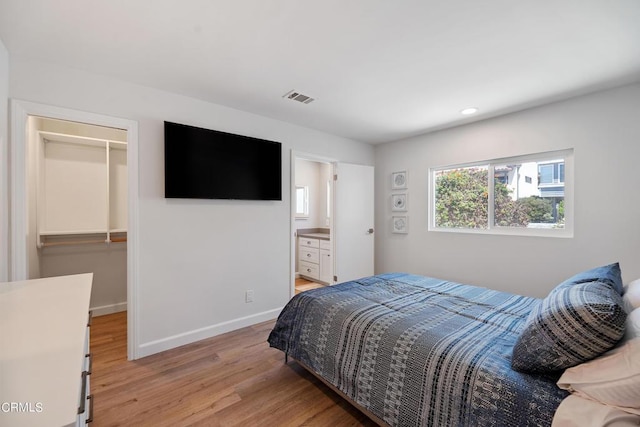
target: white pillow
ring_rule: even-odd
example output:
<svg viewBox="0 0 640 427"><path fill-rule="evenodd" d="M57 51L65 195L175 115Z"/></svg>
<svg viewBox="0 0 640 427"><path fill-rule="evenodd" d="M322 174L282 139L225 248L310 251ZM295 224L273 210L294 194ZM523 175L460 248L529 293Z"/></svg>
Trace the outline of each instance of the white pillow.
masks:
<svg viewBox="0 0 640 427"><path fill-rule="evenodd" d="M637 308L628 314L625 325L625 334L623 340L626 341L636 338L640 338L640 308Z"/></svg>
<svg viewBox="0 0 640 427"><path fill-rule="evenodd" d="M576 366L566 369L558 382L558 386L579 396L597 401L606 405L615 407L627 412L640 415L640 336L632 339L623 341L619 346L601 356ZM636 319L640 311L635 309Z"/></svg>
<svg viewBox="0 0 640 427"><path fill-rule="evenodd" d="M624 289L623 300L624 306L627 313L631 313L631 311L640 307L640 279L637 279L628 284Z"/></svg>
<svg viewBox="0 0 640 427"><path fill-rule="evenodd" d="M627 427L640 425L640 416L619 410L619 409L574 395L569 395L567 398L563 399L556 411L553 418L551 427L601 427L605 426L612 427Z"/></svg>

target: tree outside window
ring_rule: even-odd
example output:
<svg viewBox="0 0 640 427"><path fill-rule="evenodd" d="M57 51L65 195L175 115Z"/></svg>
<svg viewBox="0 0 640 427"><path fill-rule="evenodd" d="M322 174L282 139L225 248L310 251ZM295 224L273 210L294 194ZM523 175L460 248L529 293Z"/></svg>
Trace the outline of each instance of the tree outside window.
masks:
<svg viewBox="0 0 640 427"><path fill-rule="evenodd" d="M538 155L511 159L507 162L497 161L481 165L463 166L433 170L433 225L435 229L465 229L469 230L514 229L563 229L565 225L565 158L538 159Z"/></svg>

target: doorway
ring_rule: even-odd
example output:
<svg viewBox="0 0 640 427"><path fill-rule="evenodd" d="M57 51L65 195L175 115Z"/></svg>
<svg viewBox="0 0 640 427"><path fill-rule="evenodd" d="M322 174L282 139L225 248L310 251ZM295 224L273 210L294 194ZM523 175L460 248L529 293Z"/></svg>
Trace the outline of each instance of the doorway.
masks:
<svg viewBox="0 0 640 427"><path fill-rule="evenodd" d="M29 279L88 273L93 273L90 309L94 317L127 310L127 161L127 131L125 130L29 115L27 122L27 153L28 223Z"/></svg>
<svg viewBox="0 0 640 427"><path fill-rule="evenodd" d="M334 263L332 254L333 250L332 214L333 206L333 164L328 160L300 153L292 155L292 234L293 238L292 249L292 268L293 274L291 297L302 290L331 285L334 283L333 276Z"/></svg>
<svg viewBox="0 0 640 427"><path fill-rule="evenodd" d="M127 355L130 360L137 358L137 325L136 318L138 226L137 214L138 204L138 166L137 123L133 121L74 110L17 100L11 100L11 133L11 214L10 269L9 274L10 280L23 280L41 275L44 270L51 272L57 268L55 261L44 266L39 257L33 257L39 243L59 243L63 240L85 240L93 243L105 233L104 244L121 246L112 248L111 256L126 260L126 265L120 275L124 276L126 297L123 301L111 303L101 307L105 313L127 309ZM107 211L106 217L114 216L119 218L105 229L85 230L97 232L89 236L73 237L49 236L36 231L34 215L29 213L38 196L29 185L40 178L30 174L37 169L38 156L34 157L29 143L30 133L42 131L35 128L43 119L50 134L65 133L53 131L78 127L85 130L101 127L110 137L100 136L107 142L104 148L106 152L120 144L126 145L126 151L113 153L112 160L122 168L127 179L124 186L126 195L111 201L111 206L122 204L127 205L121 210ZM70 248L78 242L72 242L67 249L66 244L48 248L57 252L74 251ZM119 184L107 179L106 186ZM114 224L124 222L126 229ZM113 137L122 132L125 138ZM89 140L94 136L80 135ZM87 146L96 146L93 141ZM90 157L94 159L97 154L93 153ZM110 206L108 201L104 206ZM126 243L123 238L126 233Z"/></svg>
<svg viewBox="0 0 640 427"><path fill-rule="evenodd" d="M374 274L374 166L344 163L308 154L292 151L291 164L291 261L290 298L295 295L295 277L303 277L328 286ZM312 206L314 197L313 192L319 193L316 197L315 207ZM318 176L316 185L310 184L314 179ZM307 169L312 172L304 173Z"/></svg>

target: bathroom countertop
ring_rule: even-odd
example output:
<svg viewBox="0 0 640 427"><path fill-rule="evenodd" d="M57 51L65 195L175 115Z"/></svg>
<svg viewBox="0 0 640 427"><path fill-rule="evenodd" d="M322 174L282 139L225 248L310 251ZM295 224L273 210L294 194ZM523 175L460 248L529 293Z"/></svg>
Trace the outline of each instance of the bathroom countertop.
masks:
<svg viewBox="0 0 640 427"><path fill-rule="evenodd" d="M326 233L301 233L297 235L299 236L297 237L302 237L319 239L324 240L330 240L330 234Z"/></svg>

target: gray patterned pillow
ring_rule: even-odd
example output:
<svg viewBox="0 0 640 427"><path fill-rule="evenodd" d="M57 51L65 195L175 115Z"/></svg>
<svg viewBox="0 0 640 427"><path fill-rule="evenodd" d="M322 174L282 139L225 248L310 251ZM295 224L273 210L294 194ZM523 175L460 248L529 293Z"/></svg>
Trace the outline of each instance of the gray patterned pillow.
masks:
<svg viewBox="0 0 640 427"><path fill-rule="evenodd" d="M623 286L619 264L618 262L591 269L577 274L566 280L558 285L555 290L556 290L565 286L570 286L581 283L598 281L609 284L621 295L623 294Z"/></svg>
<svg viewBox="0 0 640 427"><path fill-rule="evenodd" d="M573 366L591 359L615 346L624 333L626 315L621 296L612 284L607 281L592 281L573 283L566 281L553 290L543 301L532 310L514 347L512 357L512 369L523 372L540 373L557 371Z"/></svg>

